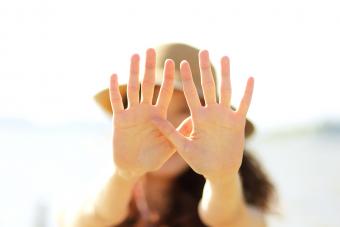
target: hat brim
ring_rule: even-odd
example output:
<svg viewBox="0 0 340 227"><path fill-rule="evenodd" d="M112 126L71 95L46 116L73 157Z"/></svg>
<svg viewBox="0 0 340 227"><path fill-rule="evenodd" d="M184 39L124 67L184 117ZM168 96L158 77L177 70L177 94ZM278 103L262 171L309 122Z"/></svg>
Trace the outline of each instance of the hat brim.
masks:
<svg viewBox="0 0 340 227"><path fill-rule="evenodd" d="M111 104L110 99L109 89L107 88L103 90L102 90L95 95L94 98L96 102L104 112L110 116L112 116L113 113ZM250 120L246 119L245 133L245 137L249 137L250 136L254 133L255 129L255 128L253 124ZM119 88L123 101L124 106L126 109L127 103L127 94L126 96L127 90L127 85L125 84L123 84L119 86ZM236 109L233 107L232 105L232 109Z"/></svg>

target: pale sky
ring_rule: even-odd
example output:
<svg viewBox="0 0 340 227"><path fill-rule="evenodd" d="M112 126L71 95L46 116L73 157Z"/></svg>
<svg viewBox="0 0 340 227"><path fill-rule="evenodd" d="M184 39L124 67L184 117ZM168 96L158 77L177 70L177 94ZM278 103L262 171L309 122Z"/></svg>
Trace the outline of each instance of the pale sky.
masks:
<svg viewBox="0 0 340 227"><path fill-rule="evenodd" d="M263 1L178 1L115 1L33 0L29 1L17 0L0 1L0 117L13 117L24 118L39 124L52 125L62 122L83 120L100 121L108 121L91 98L96 92L109 85L110 73L117 72L121 80L128 75L129 59L133 53L139 53L143 59L146 48L166 42L185 42L200 48L208 49L217 69L220 57L227 54L231 60L231 73L233 89L233 105L238 105L248 76L255 76L255 90L248 116L258 127L266 128L291 125L326 118L340 119L339 85L340 69L340 8L336 0L314 1L309 0Z"/></svg>

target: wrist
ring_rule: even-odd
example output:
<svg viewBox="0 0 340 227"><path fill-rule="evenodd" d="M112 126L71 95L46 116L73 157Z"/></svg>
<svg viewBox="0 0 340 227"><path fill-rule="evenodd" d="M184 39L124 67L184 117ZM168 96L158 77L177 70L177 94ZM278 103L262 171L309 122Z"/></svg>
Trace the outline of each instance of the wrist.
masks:
<svg viewBox="0 0 340 227"><path fill-rule="evenodd" d="M239 175L238 173L235 173L231 174L226 174L216 177L207 177L206 180L211 186L215 186L228 185L233 184L239 181Z"/></svg>
<svg viewBox="0 0 340 227"><path fill-rule="evenodd" d="M143 174L138 174L131 172L119 169L117 166L114 170L113 175L113 177L123 182L133 184L137 182L140 178L142 175Z"/></svg>

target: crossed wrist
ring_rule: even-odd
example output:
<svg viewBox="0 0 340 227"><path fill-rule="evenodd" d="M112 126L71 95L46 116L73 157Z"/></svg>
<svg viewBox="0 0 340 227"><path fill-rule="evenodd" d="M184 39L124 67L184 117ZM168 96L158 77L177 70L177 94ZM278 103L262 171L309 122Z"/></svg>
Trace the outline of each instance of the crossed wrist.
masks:
<svg viewBox="0 0 340 227"><path fill-rule="evenodd" d="M224 174L219 176L214 176L206 177L206 180L212 185L228 185L236 182L239 178L239 174L237 173L232 173L228 174Z"/></svg>
<svg viewBox="0 0 340 227"><path fill-rule="evenodd" d="M135 182L144 174L137 173L130 171L123 170L116 167L114 171L113 175L126 182L136 183Z"/></svg>

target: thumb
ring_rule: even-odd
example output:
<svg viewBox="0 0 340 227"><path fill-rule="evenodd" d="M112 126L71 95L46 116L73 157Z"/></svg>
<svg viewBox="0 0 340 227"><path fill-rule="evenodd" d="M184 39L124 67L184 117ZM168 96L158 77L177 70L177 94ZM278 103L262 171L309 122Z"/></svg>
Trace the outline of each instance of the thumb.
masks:
<svg viewBox="0 0 340 227"><path fill-rule="evenodd" d="M188 141L185 140L187 140L181 133L177 131L175 127L167 120L159 118L153 118L151 121L170 142L174 145L177 150L181 150L184 148L184 144Z"/></svg>
<svg viewBox="0 0 340 227"><path fill-rule="evenodd" d="M186 136L186 137L190 135L193 127L192 126L191 116L187 117L185 120L184 119L181 123L177 128L176 130L180 132L182 135Z"/></svg>

